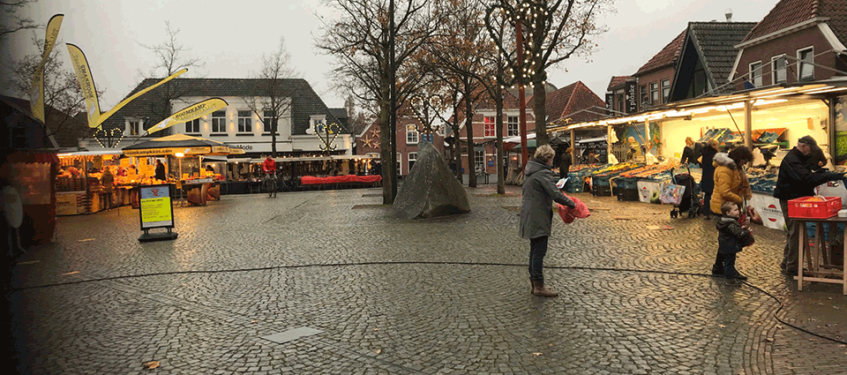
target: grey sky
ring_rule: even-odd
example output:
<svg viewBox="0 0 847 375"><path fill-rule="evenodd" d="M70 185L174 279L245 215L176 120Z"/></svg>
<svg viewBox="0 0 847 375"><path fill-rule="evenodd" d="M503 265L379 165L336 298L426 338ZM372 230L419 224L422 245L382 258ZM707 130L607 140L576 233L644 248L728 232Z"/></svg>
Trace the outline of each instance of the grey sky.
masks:
<svg viewBox="0 0 847 375"><path fill-rule="evenodd" d="M247 77L259 68L262 53L274 51L280 38L284 36L295 67L330 107L342 107L344 95L331 90L328 75L334 58L319 54L314 45L314 37L319 34L319 24L313 14L318 13L330 16L320 0L242 0L238 1L200 0L40 0L25 12L37 21L45 24L54 13L65 13L59 40L78 45L86 53L98 88L106 88L106 93L100 99L104 111L118 103L140 80L140 71L149 71L155 63L152 53L141 46L163 43L166 36L164 21L170 20L173 26L181 29L178 40L206 63L203 69L186 73L186 77L232 78ZM599 49L587 60L580 58L568 60L549 73L549 82L560 88L580 79L602 98L611 75L630 75L685 28L688 21L725 20L724 11L732 7L734 21L759 21L779 0L616 0L617 12L602 18L609 30L601 39ZM33 32L18 32L2 43L3 54L0 58L0 73L4 77L3 94L10 94L5 84L11 60L36 51L29 41ZM71 69L64 44L57 44L67 69ZM38 36L43 37L43 30L38 30Z"/></svg>

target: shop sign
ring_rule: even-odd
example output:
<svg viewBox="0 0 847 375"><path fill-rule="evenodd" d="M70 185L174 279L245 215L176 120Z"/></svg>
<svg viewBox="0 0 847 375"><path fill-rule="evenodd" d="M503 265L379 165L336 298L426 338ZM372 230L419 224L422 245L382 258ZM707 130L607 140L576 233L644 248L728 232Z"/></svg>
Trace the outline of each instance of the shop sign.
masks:
<svg viewBox="0 0 847 375"><path fill-rule="evenodd" d="M140 186L140 208L139 212L140 216L141 229L145 231L155 228L174 228L173 211L173 207L170 195L170 185L152 185L150 186Z"/></svg>
<svg viewBox="0 0 847 375"><path fill-rule="evenodd" d="M625 98L626 106L626 113L631 114L637 112L637 95L636 86L637 88L636 82L630 82L625 82L625 90L626 100Z"/></svg>
<svg viewBox="0 0 847 375"><path fill-rule="evenodd" d="M238 148L243 149L247 151L253 150L253 146L251 145L229 145L229 147L234 148Z"/></svg>

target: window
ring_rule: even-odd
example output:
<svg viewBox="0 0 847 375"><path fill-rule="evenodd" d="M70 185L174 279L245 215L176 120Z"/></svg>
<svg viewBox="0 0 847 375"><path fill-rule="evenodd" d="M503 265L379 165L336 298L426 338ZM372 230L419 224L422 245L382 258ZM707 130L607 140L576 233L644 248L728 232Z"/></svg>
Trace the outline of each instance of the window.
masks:
<svg viewBox="0 0 847 375"><path fill-rule="evenodd" d="M786 65L786 59L784 55L772 57L772 80L773 84L783 83L787 82Z"/></svg>
<svg viewBox="0 0 847 375"><path fill-rule="evenodd" d="M128 125L129 131L127 132L131 135L139 135L141 127L141 122L138 120L130 120L132 121L128 121Z"/></svg>
<svg viewBox="0 0 847 375"><path fill-rule="evenodd" d="M278 119L274 115L274 111L264 111L263 122L264 129L264 133L272 133L274 123L278 126ZM277 130L278 132L278 127Z"/></svg>
<svg viewBox="0 0 847 375"><path fill-rule="evenodd" d="M252 133L252 113L249 111L238 111L238 133Z"/></svg>
<svg viewBox="0 0 847 375"><path fill-rule="evenodd" d="M508 131L507 136L515 136L519 135L519 118L516 116L509 116L507 117L507 121Z"/></svg>
<svg viewBox="0 0 847 375"><path fill-rule="evenodd" d="M419 133L416 126L417 125L411 124L406 126L406 143L409 144L417 144L419 141Z"/></svg>
<svg viewBox="0 0 847 375"><path fill-rule="evenodd" d="M315 119L314 122L314 128L316 133L323 133L326 131L325 126L325 119Z"/></svg>
<svg viewBox="0 0 847 375"><path fill-rule="evenodd" d="M401 171L402 155L402 154L398 152L396 156L396 173L398 176L402 175Z"/></svg>
<svg viewBox="0 0 847 375"><path fill-rule="evenodd" d="M616 103L617 101L617 106L616 111L625 113L626 112L624 106L624 95L619 93L618 95L617 93L617 98ZM616 116L622 115L619 113L615 113L615 117Z"/></svg>
<svg viewBox="0 0 847 375"><path fill-rule="evenodd" d="M199 134L200 132L200 119L196 119L185 123L185 129L184 133L189 134L194 133Z"/></svg>
<svg viewBox="0 0 847 375"><path fill-rule="evenodd" d="M434 137L433 133L422 133L424 134L419 134L419 143L428 143L432 144L433 142Z"/></svg>
<svg viewBox="0 0 847 375"><path fill-rule="evenodd" d="M495 118L492 116L488 117L484 117L484 137L495 137L495 126L496 128Z"/></svg>
<svg viewBox="0 0 847 375"><path fill-rule="evenodd" d="M212 134L225 134L227 130L226 127L226 111L217 111L212 113Z"/></svg>
<svg viewBox="0 0 847 375"><path fill-rule="evenodd" d="M798 80L812 80L814 77L814 66L807 63L814 63L814 50L812 46L808 48L803 50L798 50L797 55L798 60L800 60L799 65L798 73L799 75Z"/></svg>
<svg viewBox="0 0 847 375"><path fill-rule="evenodd" d="M414 164L415 164L417 152L413 152L408 154L408 167L409 172L411 171Z"/></svg>
<svg viewBox="0 0 847 375"><path fill-rule="evenodd" d="M663 99L663 103L668 103L668 101L670 90L670 80L662 80L661 83L662 95Z"/></svg>
<svg viewBox="0 0 847 375"><path fill-rule="evenodd" d="M753 63L749 64L750 82L756 87L761 87L763 83L762 70L762 65L761 60Z"/></svg>
<svg viewBox="0 0 847 375"><path fill-rule="evenodd" d="M656 105L660 104L659 97L658 83L656 82L652 82L654 83L650 83L650 87L651 103Z"/></svg>
<svg viewBox="0 0 847 375"><path fill-rule="evenodd" d="M640 87L639 85L640 96L641 100L640 101L641 104L650 104L649 99L649 95L647 89L647 85L641 85Z"/></svg>
<svg viewBox="0 0 847 375"><path fill-rule="evenodd" d="M485 151L483 150L475 150L474 153L474 161L476 170L479 171L485 170Z"/></svg>

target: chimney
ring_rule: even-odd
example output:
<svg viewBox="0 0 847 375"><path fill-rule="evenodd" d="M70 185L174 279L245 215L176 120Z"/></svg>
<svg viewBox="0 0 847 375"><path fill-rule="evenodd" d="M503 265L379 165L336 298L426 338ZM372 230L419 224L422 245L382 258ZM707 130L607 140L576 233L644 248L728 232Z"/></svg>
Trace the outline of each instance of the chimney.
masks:
<svg viewBox="0 0 847 375"><path fill-rule="evenodd" d="M726 20L728 22L732 22L732 16L733 14L731 8L727 8L725 12Z"/></svg>

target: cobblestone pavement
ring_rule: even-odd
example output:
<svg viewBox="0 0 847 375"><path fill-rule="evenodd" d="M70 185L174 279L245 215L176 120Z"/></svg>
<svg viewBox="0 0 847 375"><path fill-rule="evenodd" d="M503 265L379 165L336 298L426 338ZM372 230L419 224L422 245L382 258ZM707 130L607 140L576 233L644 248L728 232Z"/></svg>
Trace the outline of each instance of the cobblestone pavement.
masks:
<svg viewBox="0 0 847 375"><path fill-rule="evenodd" d="M519 191L510 186L508 197L496 197L488 186L469 190L471 214L426 220L396 220L373 189L284 193L274 199L259 195L228 197L204 207L175 207L177 241L139 244L138 212L128 208L88 216L60 218L56 244L25 253L14 270L16 292L10 296L21 373L55 374L478 374L847 374L847 347L786 327L774 318L780 303L753 288L695 274L708 274L717 247L713 221L669 218L667 206L630 203L578 194L593 210L592 217L567 225L555 220L544 272L549 286L563 293L558 299L531 297L526 266L529 243L517 237ZM783 238L781 232L755 227L756 245L740 254L738 267L753 283L786 303L778 317L826 336L847 340L847 297L840 295L840 286L813 283L797 293L794 281L778 272ZM323 332L281 344L261 338L297 327L311 327ZM160 362L155 371L142 368L149 361ZM631 270L671 271L688 274L637 272ZM672 229L648 230L647 225L668 226ZM591 270L584 267L630 270Z"/></svg>

